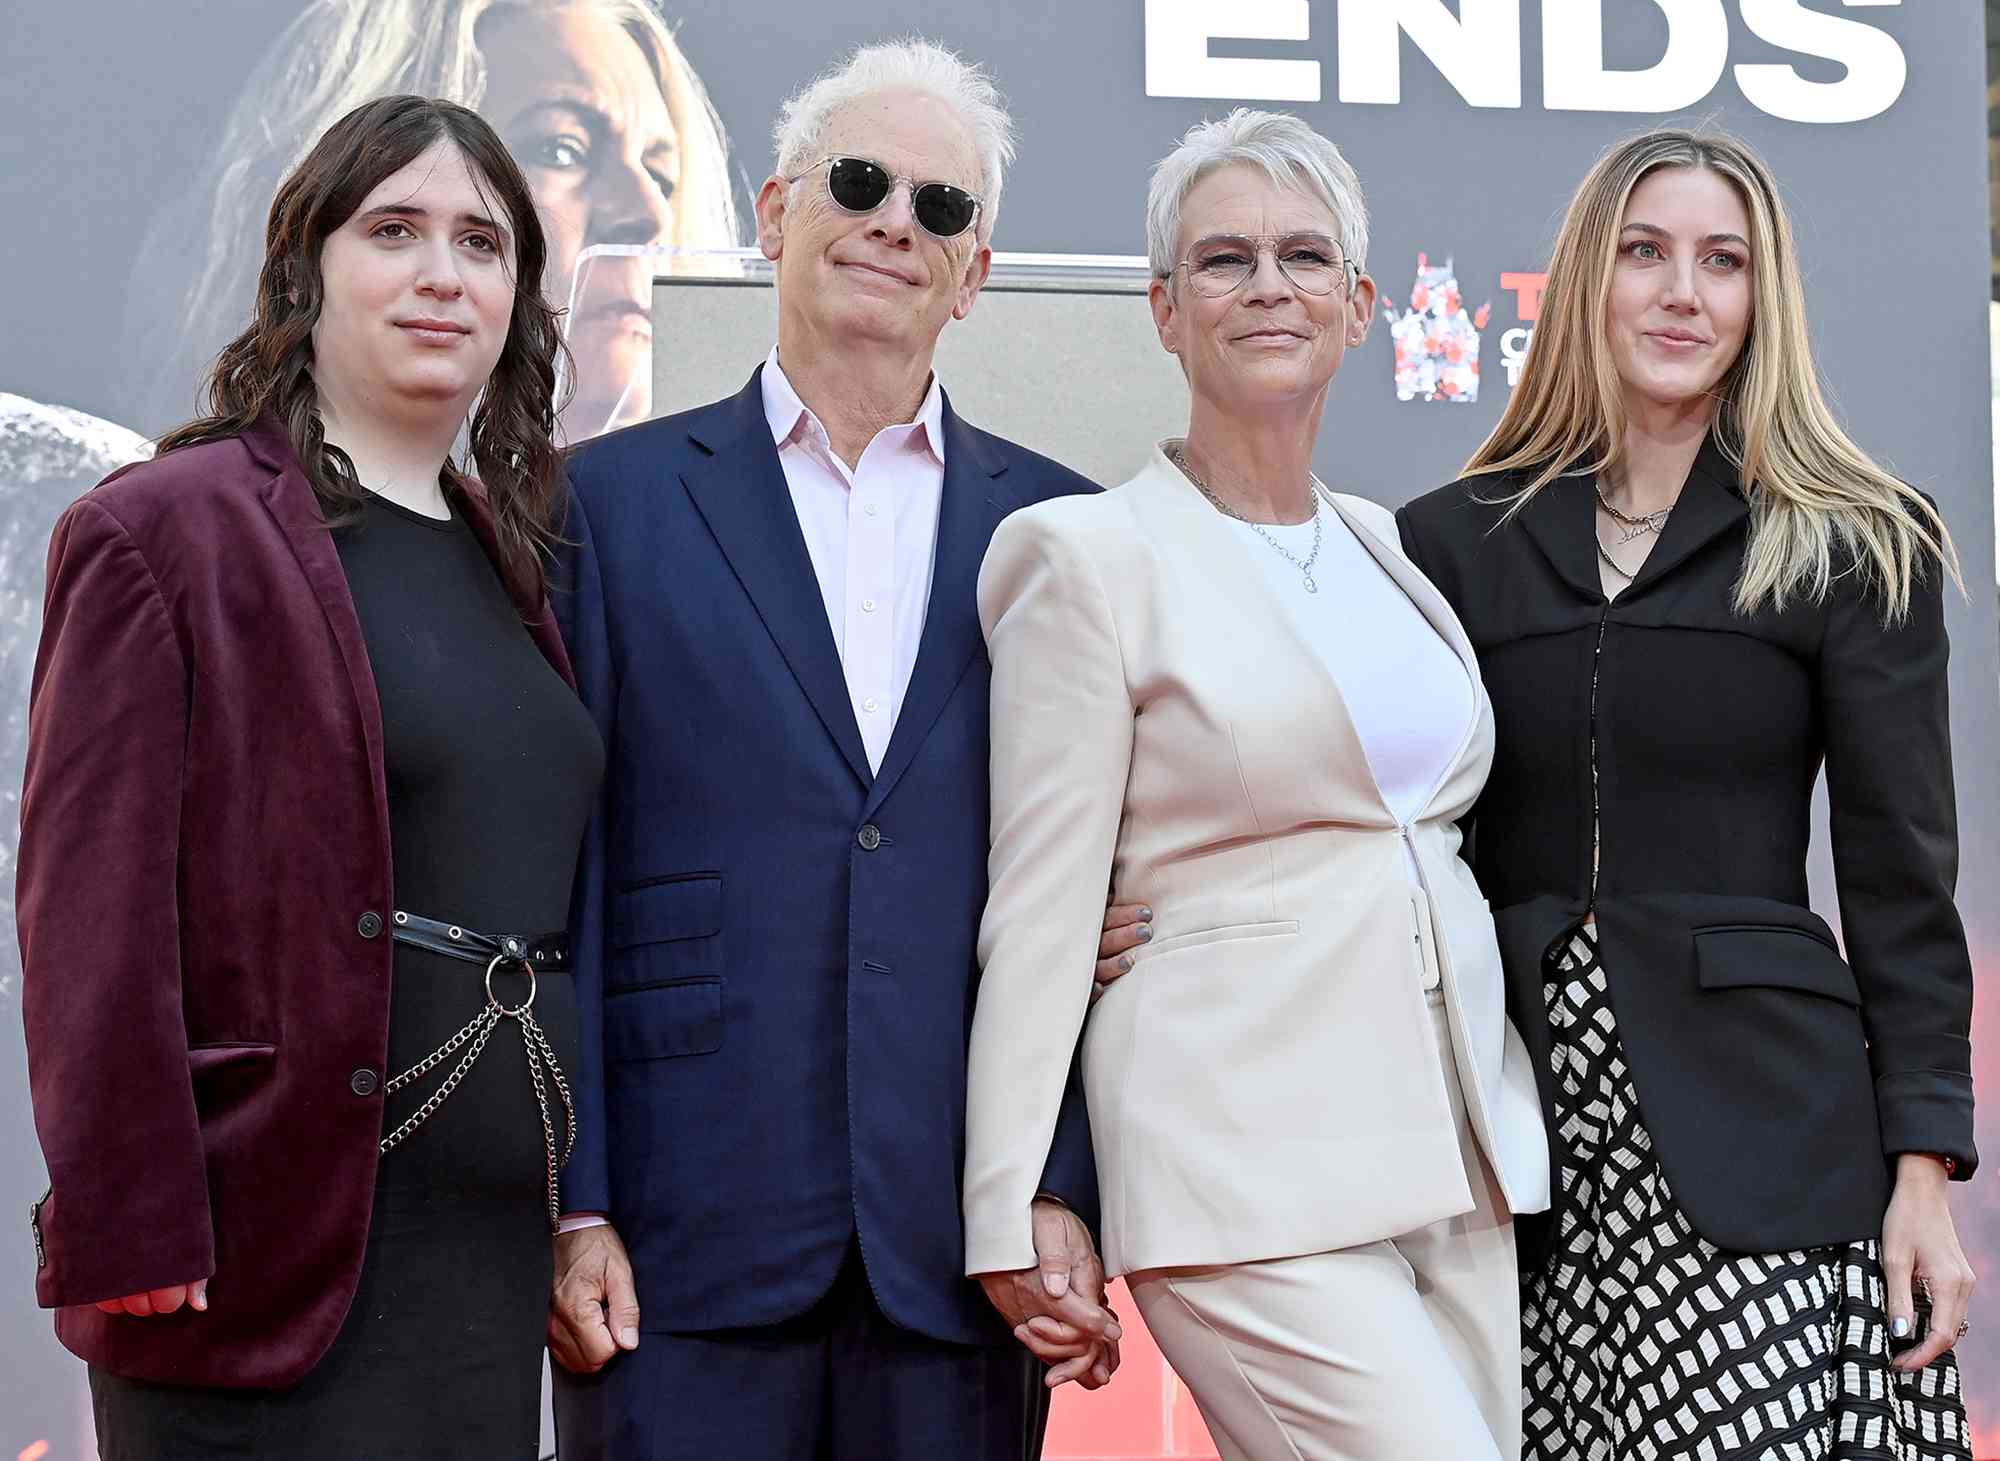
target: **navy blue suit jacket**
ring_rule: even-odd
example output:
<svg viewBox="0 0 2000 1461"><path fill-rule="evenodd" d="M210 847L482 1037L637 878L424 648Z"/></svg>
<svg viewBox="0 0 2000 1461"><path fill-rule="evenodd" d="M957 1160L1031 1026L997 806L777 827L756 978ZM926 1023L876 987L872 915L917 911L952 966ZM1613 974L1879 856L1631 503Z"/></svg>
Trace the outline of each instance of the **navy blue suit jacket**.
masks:
<svg viewBox="0 0 2000 1461"><path fill-rule="evenodd" d="M609 749L603 802L580 861L573 926L581 1039L576 1093L580 1137L562 1182L565 1211L607 1211L633 1256L644 1329L686 1331L769 1324L800 1314L828 1290L855 1234L876 1299L891 1321L943 1341L998 1342L1007 1332L963 1270L961 1192L968 1037L978 981L975 940L988 885L988 664L976 613L975 583L994 526L1014 508L1095 487L1062 466L968 425L944 405L945 473L930 601L913 675L879 773L871 775L821 595L763 409L760 370L736 397L589 441L571 453L572 503L555 601L583 696ZM1079 1084L1074 1078L1044 1182L1096 1227L1095 1175Z"/></svg>

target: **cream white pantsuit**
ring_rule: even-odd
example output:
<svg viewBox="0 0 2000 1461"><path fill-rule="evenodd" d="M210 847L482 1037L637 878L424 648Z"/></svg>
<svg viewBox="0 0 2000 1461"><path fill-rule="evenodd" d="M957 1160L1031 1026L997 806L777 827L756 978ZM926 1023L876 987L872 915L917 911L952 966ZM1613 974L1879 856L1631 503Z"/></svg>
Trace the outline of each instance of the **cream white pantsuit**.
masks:
<svg viewBox="0 0 2000 1461"><path fill-rule="evenodd" d="M1302 1407L1287 1451L1270 1431L1239 1437L1239 1456L1337 1456L1356 1408L1369 1387L1353 1360L1409 1378L1381 1396L1427 1394L1439 1425L1453 1395L1472 1397L1470 1415L1518 1382L1511 1309L1502 1342L1490 1316L1455 1327L1437 1319L1462 1291L1409 1260L1399 1299L1358 1298L1323 1274L1397 1269L1382 1244L1408 1241L1441 1274L1467 1266L1500 1274L1499 1241L1479 1214L1541 1210L1548 1202L1547 1150L1530 1062L1507 1018L1493 921L1460 852L1456 821L1478 796L1492 758L1492 715L1482 689L1461 745L1421 808L1400 818L1385 803L1336 680L1299 632L1233 528L1158 451L1136 478L1105 494L1042 503L1010 515L995 534L979 583L979 605L992 663L992 846L969 1074L965 1212L969 1274L1033 1266L1030 1215L1079 1029L1103 1209L1102 1248L1110 1273L1260 1266L1259 1278L1177 1277L1178 1306L1200 1313L1194 1294L1243 1293L1311 1374L1330 1365L1356 1383L1294 1382L1322 1408ZM1390 514L1360 499L1335 495L1332 509L1477 679L1473 649L1443 598L1401 554ZM1131 973L1091 1006L1092 971L1108 879L1118 901L1150 904L1155 935ZM1223 1395L1193 1356L1182 1373L1206 1408ZM1397 1316L1429 1315L1432 1337L1420 1345ZM1472 1416L1483 1443L1505 1452L1505 1434ZM1415 1459L1423 1450L1394 1446L1375 1454Z"/></svg>
<svg viewBox="0 0 2000 1461"><path fill-rule="evenodd" d="M1474 1209L1389 1239L1331 1252L1245 1264L1141 1271L1127 1278L1154 1340L1194 1395L1223 1461L1297 1458L1301 1461L1515 1461L1521 1438L1520 1312L1514 1231L1504 1198L1466 1120L1455 1075L1449 1083ZM1441 997L1432 1004L1443 1059L1453 1061Z"/></svg>

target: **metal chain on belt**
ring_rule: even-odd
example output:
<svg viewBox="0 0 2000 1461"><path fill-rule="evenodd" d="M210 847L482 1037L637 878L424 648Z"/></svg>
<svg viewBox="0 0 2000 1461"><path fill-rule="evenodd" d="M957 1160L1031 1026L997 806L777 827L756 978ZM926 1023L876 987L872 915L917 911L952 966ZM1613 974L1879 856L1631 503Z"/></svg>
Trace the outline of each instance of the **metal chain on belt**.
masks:
<svg viewBox="0 0 2000 1461"><path fill-rule="evenodd" d="M572 1095L547 1035L530 1012L532 997L517 1007L502 1006L491 990L490 967L486 1006L438 1049L386 1083L383 1094L391 1095L417 1081L470 1042L470 1048L426 1102L379 1142L380 1153L387 1154L411 1135L444 1104L480 1056L502 1018L513 1018L520 1026L543 1130L547 1163L547 1198L551 1233L559 1229L558 1175L574 1148L576 1124ZM544 1079L544 1064L563 1105L566 1138L559 1158L553 1122Z"/></svg>

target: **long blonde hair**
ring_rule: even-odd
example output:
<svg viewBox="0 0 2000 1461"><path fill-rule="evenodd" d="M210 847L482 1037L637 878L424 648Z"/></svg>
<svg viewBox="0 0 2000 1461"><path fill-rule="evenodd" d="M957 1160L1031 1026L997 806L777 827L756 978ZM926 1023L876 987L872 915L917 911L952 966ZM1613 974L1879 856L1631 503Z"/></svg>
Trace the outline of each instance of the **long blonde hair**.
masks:
<svg viewBox="0 0 2000 1461"><path fill-rule="evenodd" d="M681 158L669 244L722 249L738 243L737 212L723 126L703 87L651 0L315 0L280 35L246 82L227 122L208 178L155 220L133 271L129 359L137 418L150 429L153 417L184 418L195 377L226 340L241 330L262 258L263 220L277 187L334 121L378 95L406 93L452 101L477 111L484 98L487 75L477 30L490 11L591 6L619 20L641 49L657 77L676 130ZM205 243L198 271L185 290L162 289L159 261L181 256L190 237Z"/></svg>
<svg viewBox="0 0 2000 1461"><path fill-rule="evenodd" d="M1742 352L1715 387L1714 435L1736 469L1752 510L1749 543L1733 602L1746 615L1766 602L1780 611L1795 596L1821 602L1839 572L1855 572L1866 591L1879 594L1885 621L1906 618L1913 587L1934 562L1962 587L1955 550L1940 515L1924 496L1877 465L1843 430L1826 401L1811 354L1800 269L1792 227L1770 168L1744 142L1716 131L1656 130L1615 145L1589 171L1569 205L1554 248L1542 310L1519 385L1491 434L1466 465L1466 475L1525 474L1527 483L1506 497L1509 517L1561 476L1614 472L1625 456L1624 392L1608 347L1608 295L1625 211L1632 191L1650 172L1663 167L1706 167L1734 185L1749 215L1754 305Z"/></svg>

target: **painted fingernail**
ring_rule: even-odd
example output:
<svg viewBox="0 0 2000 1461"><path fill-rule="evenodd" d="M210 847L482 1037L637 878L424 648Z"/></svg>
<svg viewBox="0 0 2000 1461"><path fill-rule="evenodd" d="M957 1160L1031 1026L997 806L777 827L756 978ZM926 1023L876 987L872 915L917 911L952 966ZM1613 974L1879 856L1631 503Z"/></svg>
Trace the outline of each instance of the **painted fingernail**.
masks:
<svg viewBox="0 0 2000 1461"><path fill-rule="evenodd" d="M1139 910L1139 916L1141 920L1149 922L1153 919L1153 912L1150 907L1141 907Z"/></svg>
<svg viewBox="0 0 2000 1461"><path fill-rule="evenodd" d="M1896 1316L1892 1323L1892 1332L1895 1337L1900 1339L1908 1336L1911 1330L1911 1324L1909 1319L1903 1316Z"/></svg>
<svg viewBox="0 0 2000 1461"><path fill-rule="evenodd" d="M1141 923L1136 930L1136 935L1141 942L1149 941L1154 934L1149 924Z"/></svg>
<svg viewBox="0 0 2000 1461"><path fill-rule="evenodd" d="M1130 971L1134 966L1134 959L1130 953L1121 956L1118 962L1119 968L1123 971Z"/></svg>

